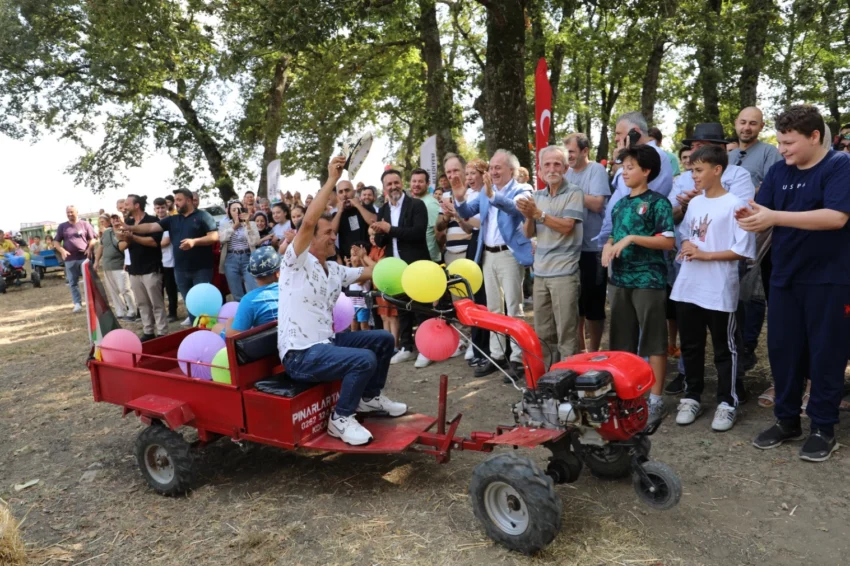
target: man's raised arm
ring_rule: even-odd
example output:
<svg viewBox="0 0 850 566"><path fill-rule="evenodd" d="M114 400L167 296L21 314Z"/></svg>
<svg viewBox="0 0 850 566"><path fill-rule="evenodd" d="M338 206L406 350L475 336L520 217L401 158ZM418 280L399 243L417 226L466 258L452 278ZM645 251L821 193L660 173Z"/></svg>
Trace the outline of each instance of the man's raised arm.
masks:
<svg viewBox="0 0 850 566"><path fill-rule="evenodd" d="M309 248L317 224L319 219L325 211L330 198L331 193L335 190L336 184L340 177L346 158L341 156L333 157L328 166L329 175L326 182L309 205L296 236L291 245L294 246L294 252L298 257Z"/></svg>

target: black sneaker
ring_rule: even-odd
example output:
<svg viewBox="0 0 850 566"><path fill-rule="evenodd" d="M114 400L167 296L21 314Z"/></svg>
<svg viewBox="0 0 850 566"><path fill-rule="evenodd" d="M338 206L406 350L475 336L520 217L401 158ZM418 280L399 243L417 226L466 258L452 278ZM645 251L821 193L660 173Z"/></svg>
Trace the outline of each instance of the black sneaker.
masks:
<svg viewBox="0 0 850 566"><path fill-rule="evenodd" d="M810 435L800 450L799 455L800 459L812 462L821 462L829 459L831 455L838 447L834 436L829 436L820 430L813 429Z"/></svg>
<svg viewBox="0 0 850 566"><path fill-rule="evenodd" d="M145 342L156 338L157 336L153 334L143 334L140 339L141 342Z"/></svg>
<svg viewBox="0 0 850 566"><path fill-rule="evenodd" d="M759 434L752 443L754 447L765 450L774 448L780 446L784 441L798 440L802 439L803 433L799 421L793 422L777 420L774 425Z"/></svg>
<svg viewBox="0 0 850 566"><path fill-rule="evenodd" d="M174 315L168 315L168 317L167 319L169 323L173 323L178 321L177 315L176 314Z"/></svg>
<svg viewBox="0 0 850 566"><path fill-rule="evenodd" d="M685 383L686 376L680 372L672 381L668 382L664 389L664 393L670 395L674 395L686 392L686 381Z"/></svg>
<svg viewBox="0 0 850 566"><path fill-rule="evenodd" d="M505 361L503 360L495 360L499 364L498 366L489 361L485 364L477 367L474 372L474 377L484 377L489 375L499 370L500 366L504 367Z"/></svg>

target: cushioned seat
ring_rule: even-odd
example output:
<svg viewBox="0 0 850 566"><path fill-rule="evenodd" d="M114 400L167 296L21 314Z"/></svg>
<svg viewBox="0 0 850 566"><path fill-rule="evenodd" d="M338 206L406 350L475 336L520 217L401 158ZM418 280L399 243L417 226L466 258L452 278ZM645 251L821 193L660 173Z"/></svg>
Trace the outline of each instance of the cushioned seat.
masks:
<svg viewBox="0 0 850 566"><path fill-rule="evenodd" d="M277 327L274 326L248 337L240 339L235 342L235 347L237 358L239 365L244 365L271 356L278 357L277 340Z"/></svg>
<svg viewBox="0 0 850 566"><path fill-rule="evenodd" d="M271 378L258 381L254 384L256 389L265 393L282 397L291 398L313 387L319 385L319 383L313 383L297 382L290 379L284 372Z"/></svg>

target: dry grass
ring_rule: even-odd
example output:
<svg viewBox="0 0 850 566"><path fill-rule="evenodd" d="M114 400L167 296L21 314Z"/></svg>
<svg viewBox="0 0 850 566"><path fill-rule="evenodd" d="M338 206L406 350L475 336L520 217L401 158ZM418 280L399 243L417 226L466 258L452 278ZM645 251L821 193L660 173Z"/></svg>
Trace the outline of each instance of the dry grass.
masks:
<svg viewBox="0 0 850 566"><path fill-rule="evenodd" d="M18 522L14 519L4 500L0 500L0 565L7 566L16 566L24 564L26 560L26 554L23 542L20 535Z"/></svg>

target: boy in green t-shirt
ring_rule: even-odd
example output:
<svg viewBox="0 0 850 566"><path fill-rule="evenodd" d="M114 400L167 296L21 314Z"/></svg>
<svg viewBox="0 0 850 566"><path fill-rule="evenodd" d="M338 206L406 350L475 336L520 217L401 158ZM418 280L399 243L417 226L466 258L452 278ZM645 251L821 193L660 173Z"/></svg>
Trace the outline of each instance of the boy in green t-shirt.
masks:
<svg viewBox="0 0 850 566"><path fill-rule="evenodd" d="M667 350L666 302L667 265L664 252L675 247L672 206L666 198L648 189L648 183L657 177L661 168L660 157L655 149L647 145L636 145L622 150L620 156L623 161L623 181L631 190L629 196L618 201L612 211L613 230L602 252L602 266L611 267L608 293L611 307L610 349L635 353L648 358L656 379L651 390L649 408L649 423L662 419L664 412L662 394L666 372Z"/></svg>

